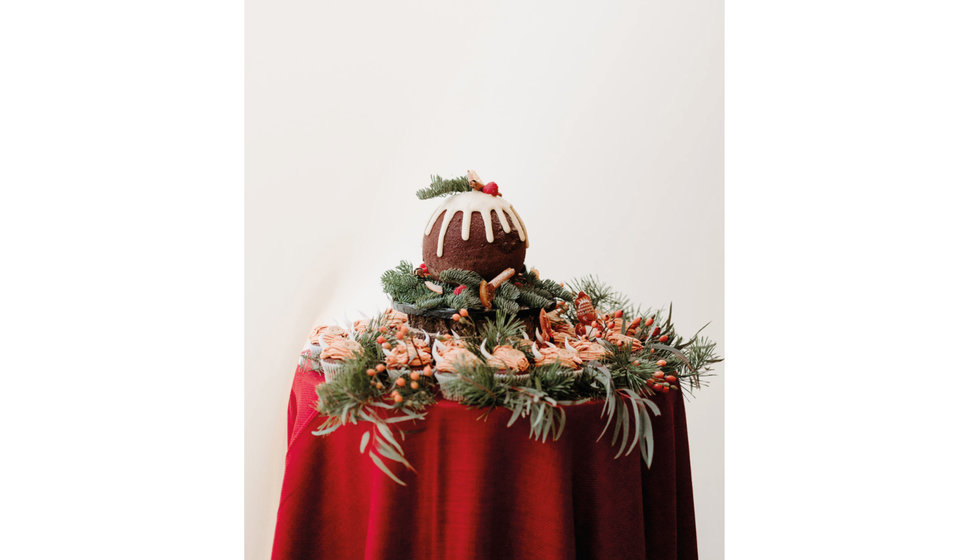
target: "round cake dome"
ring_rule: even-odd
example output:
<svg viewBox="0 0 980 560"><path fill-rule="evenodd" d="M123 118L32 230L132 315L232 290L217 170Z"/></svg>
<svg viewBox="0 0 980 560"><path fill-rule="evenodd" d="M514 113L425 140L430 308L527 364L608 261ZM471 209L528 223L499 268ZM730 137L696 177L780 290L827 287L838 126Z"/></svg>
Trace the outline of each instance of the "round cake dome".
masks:
<svg viewBox="0 0 980 560"><path fill-rule="evenodd" d="M430 273L437 277L441 271L452 268L474 271L486 280L492 279L507 268L522 269L528 243L526 228L511 204L498 195L475 190L450 196L432 215L425 228L423 240L423 261L427 266Z"/></svg>

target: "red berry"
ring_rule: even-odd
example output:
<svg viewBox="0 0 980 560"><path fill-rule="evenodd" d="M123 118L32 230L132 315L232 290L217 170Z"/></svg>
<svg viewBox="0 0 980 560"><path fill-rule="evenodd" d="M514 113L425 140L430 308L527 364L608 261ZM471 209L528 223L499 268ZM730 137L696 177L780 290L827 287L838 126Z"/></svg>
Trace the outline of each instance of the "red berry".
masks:
<svg viewBox="0 0 980 560"><path fill-rule="evenodd" d="M395 384L401 387L406 385L406 381L403 377L399 377L399 378L395 380Z"/></svg>
<svg viewBox="0 0 980 560"><path fill-rule="evenodd" d="M669 338L668 335L664 335L659 338L659 340L662 344L663 343L667 342Z"/></svg>
<svg viewBox="0 0 980 560"><path fill-rule="evenodd" d="M415 371L414 371L410 373L410 377L413 381L419 379L421 374L419 372Z"/></svg>
<svg viewBox="0 0 980 560"><path fill-rule="evenodd" d="M385 371L386 367L385 364L378 364L375 368L378 373Z"/></svg>
<svg viewBox="0 0 980 560"><path fill-rule="evenodd" d="M670 382L672 383L677 381L677 377L673 375L669 375L665 377L666 381Z"/></svg>
<svg viewBox="0 0 980 560"><path fill-rule="evenodd" d="M396 391L393 391L392 396L395 403L400 403L404 400L403 399L402 395Z"/></svg>
<svg viewBox="0 0 980 560"><path fill-rule="evenodd" d="M399 340L403 340L405 336L405 333L402 331L398 331L400 332L396 333L395 338Z"/></svg>
<svg viewBox="0 0 980 560"><path fill-rule="evenodd" d="M659 379L664 377L665 376L664 372L660 371L658 371L653 374L654 379L655 378L657 378Z"/></svg>
<svg viewBox="0 0 980 560"><path fill-rule="evenodd" d="M452 315L452 320L455 321L459 321L460 319L460 314L456 313Z"/></svg>
<svg viewBox="0 0 980 560"><path fill-rule="evenodd" d="M656 391L660 391L662 390L662 386L660 383L656 383L653 385L653 389Z"/></svg>
<svg viewBox="0 0 980 560"><path fill-rule="evenodd" d="M666 366L667 364L666 360L661 359L656 362L657 365L661 367Z"/></svg>
<svg viewBox="0 0 980 560"><path fill-rule="evenodd" d="M432 375L432 370L431 366L427 365L423 368L423 375L429 377L433 376Z"/></svg>
<svg viewBox="0 0 980 560"><path fill-rule="evenodd" d="M617 318L621 318L623 315L623 310L618 310L614 313L614 317Z"/></svg>
<svg viewBox="0 0 980 560"><path fill-rule="evenodd" d="M491 181L483 186L482 192L494 196L499 196L499 192L498 185L494 182Z"/></svg>
<svg viewBox="0 0 980 560"><path fill-rule="evenodd" d="M377 372L376 371L375 369L368 369L367 368L366 373L369 377L371 377L375 376Z"/></svg>
<svg viewBox="0 0 980 560"><path fill-rule="evenodd" d="M654 321L653 318L649 318L645 321L645 325L648 327L652 325Z"/></svg>
<svg viewBox="0 0 980 560"><path fill-rule="evenodd" d="M386 340L383 336L379 336L376 341L377 341L378 344L383 344L387 341Z"/></svg>
<svg viewBox="0 0 980 560"><path fill-rule="evenodd" d="M418 389L419 388L419 384L415 381L412 381L410 384L410 388L414 390Z"/></svg>
<svg viewBox="0 0 980 560"><path fill-rule="evenodd" d="M658 336L661 331L660 327L658 326L659 327L655 327L652 333L652 336Z"/></svg>
<svg viewBox="0 0 980 560"><path fill-rule="evenodd" d="M464 308L459 310L459 315L462 317L468 317L469 314L467 309Z"/></svg>

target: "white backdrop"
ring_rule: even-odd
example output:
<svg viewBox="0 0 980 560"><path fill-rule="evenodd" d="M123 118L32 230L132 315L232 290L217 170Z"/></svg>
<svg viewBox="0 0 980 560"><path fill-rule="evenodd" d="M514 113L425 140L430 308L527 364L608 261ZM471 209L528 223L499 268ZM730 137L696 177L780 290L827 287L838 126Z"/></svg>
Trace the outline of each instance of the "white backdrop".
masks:
<svg viewBox="0 0 980 560"><path fill-rule="evenodd" d="M642 303L661 305L672 301L679 330L689 333L711 320L705 333L723 345L723 16L721 0L680 0L638 4L621 2L571 9L567 3L462 6L452 2L406 3L335 3L253 0L246 1L246 327L246 557L269 557L285 453L286 405L297 354L314 321L373 311L387 304L378 277L401 259L420 261L422 227L438 202L415 200L414 193L434 173L450 176L475 168L485 181L495 180L526 222L531 242L526 261L550 278L565 279L593 272ZM701 556L713 559L723 557L723 377L717 377L687 405Z"/></svg>

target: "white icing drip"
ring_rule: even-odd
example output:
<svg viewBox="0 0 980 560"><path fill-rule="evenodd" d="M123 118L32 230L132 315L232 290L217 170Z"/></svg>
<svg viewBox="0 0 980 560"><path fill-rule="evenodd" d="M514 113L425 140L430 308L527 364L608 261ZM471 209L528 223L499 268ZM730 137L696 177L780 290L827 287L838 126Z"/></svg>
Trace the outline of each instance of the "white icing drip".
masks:
<svg viewBox="0 0 980 560"><path fill-rule="evenodd" d="M523 241L525 241L525 247L530 247L526 237L525 232L525 228L523 222L519 216L514 209L512 205L508 205L508 206L505 210L511 217L514 222L520 238Z"/></svg>
<svg viewBox="0 0 980 560"><path fill-rule="evenodd" d="M472 214L464 212L462 217L461 234L462 238L464 241L469 239L469 235L471 223ZM450 221L454 217L455 213L451 217L448 212L447 213L443 223L446 224L446 220ZM442 253L440 242L439 257ZM442 230L445 231L445 228Z"/></svg>
<svg viewBox="0 0 980 560"><path fill-rule="evenodd" d="M500 208L495 209L497 214L497 218L501 225L505 233L509 233L511 231L511 227L509 222L505 216Z"/></svg>
<svg viewBox="0 0 980 560"><path fill-rule="evenodd" d="M492 243L494 239L492 230L491 215L490 211L485 209L479 210L483 220L485 228L485 235L488 242ZM469 226L467 226L463 236L463 240L468 240L469 232Z"/></svg>
<svg viewBox="0 0 980 560"><path fill-rule="evenodd" d="M461 236L464 241L469 241L471 217L474 212L480 212L484 223L487 242L492 243L494 239L491 221L492 212L496 212L498 220L505 233L509 233L512 227L516 230L521 241L525 241L525 247L529 246L525 226L511 204L502 198L475 191L452 195L432 214L426 226L425 231L426 236L431 234L435 222L441 214L445 213L440 229L437 248L437 256L442 258L443 254L445 234L448 230L449 225L456 213L462 212ZM510 217L510 222L505 218L505 214Z"/></svg>

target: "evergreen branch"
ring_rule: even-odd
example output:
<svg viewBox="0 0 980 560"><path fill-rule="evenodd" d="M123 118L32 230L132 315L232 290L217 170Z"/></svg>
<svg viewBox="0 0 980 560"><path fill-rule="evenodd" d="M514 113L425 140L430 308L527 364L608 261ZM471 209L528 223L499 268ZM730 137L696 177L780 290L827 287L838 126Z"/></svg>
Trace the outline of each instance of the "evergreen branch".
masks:
<svg viewBox="0 0 980 560"><path fill-rule="evenodd" d="M516 300L518 304L531 308L547 308L554 303L554 299L550 299L542 296L529 289L521 289L521 290Z"/></svg>
<svg viewBox="0 0 980 560"><path fill-rule="evenodd" d="M493 307L508 313L515 314L520 311L520 305L515 301L507 298L501 295L495 295L493 302Z"/></svg>
<svg viewBox="0 0 980 560"><path fill-rule="evenodd" d="M483 278L475 272L461 269L450 268L442 271L439 275L440 281L452 284L460 285L464 285L471 288L478 289Z"/></svg>
<svg viewBox="0 0 980 560"><path fill-rule="evenodd" d="M505 281L498 287L495 293L498 296L511 300L516 300L521 292L514 284L508 281Z"/></svg>
<svg viewBox="0 0 980 560"><path fill-rule="evenodd" d="M414 305L421 309L432 309L446 307L447 305L447 299L445 295L439 295L429 292L433 296L415 302Z"/></svg>
<svg viewBox="0 0 980 560"><path fill-rule="evenodd" d="M449 307L455 309L463 309L478 308L482 306L482 304L475 290L467 288L463 290L460 294L449 293L446 297L446 302Z"/></svg>
<svg viewBox="0 0 980 560"><path fill-rule="evenodd" d="M478 328L478 337L487 341L487 349L490 353L498 346L507 344L514 345L523 339L521 335L524 330L523 322L515 315L504 311L498 311L495 315L493 321L486 321ZM479 349L479 345L481 341L476 341L477 350L476 354L480 356Z"/></svg>
<svg viewBox="0 0 980 560"><path fill-rule="evenodd" d="M580 291L588 295L595 310L600 313L608 313L629 306L630 302L629 298L625 295L615 290L592 275L587 276L574 279L568 285L576 292Z"/></svg>
<svg viewBox="0 0 980 560"><path fill-rule="evenodd" d="M559 298L569 302L574 301L575 297L573 293L556 282L549 279L537 279L534 284L535 287L544 290L555 298Z"/></svg>
<svg viewBox="0 0 980 560"><path fill-rule="evenodd" d="M430 185L417 191L416 196L422 200L464 192L472 191L467 175L449 179L445 179L437 175L432 175Z"/></svg>

